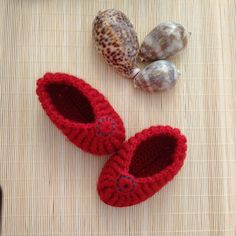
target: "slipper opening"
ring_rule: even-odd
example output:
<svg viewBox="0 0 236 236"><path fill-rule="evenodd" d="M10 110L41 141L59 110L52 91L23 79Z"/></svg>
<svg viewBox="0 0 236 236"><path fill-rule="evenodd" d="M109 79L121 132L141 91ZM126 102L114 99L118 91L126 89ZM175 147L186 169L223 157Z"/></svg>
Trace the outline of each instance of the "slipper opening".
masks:
<svg viewBox="0 0 236 236"><path fill-rule="evenodd" d="M165 134L159 134L161 135L151 137L144 141L138 145L135 151L130 165L129 172L131 174L137 178L142 178L151 176L158 173L173 163L174 159L173 157L177 146L177 141L175 137Z"/></svg>
<svg viewBox="0 0 236 236"><path fill-rule="evenodd" d="M95 121L95 115L92 107L89 101L85 95L80 91L76 88L74 86L62 83L49 83L46 87L46 91L47 91L51 99L53 105L58 112L65 118L71 121L82 123L91 123Z"/></svg>

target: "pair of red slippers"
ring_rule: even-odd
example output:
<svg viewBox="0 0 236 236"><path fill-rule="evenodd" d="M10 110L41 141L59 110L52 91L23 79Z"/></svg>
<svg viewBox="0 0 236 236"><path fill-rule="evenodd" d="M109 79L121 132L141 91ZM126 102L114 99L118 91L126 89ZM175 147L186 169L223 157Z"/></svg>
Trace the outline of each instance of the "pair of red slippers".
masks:
<svg viewBox="0 0 236 236"><path fill-rule="evenodd" d="M71 75L60 73L48 73L37 81L37 94L42 105L47 114L52 121L68 138L72 142L77 146L86 151L98 155L113 154L102 169L97 186L98 193L102 201L112 206L121 207L129 206L137 204L152 196L171 180L178 172L182 166L186 155L187 145L185 136L181 134L180 130L169 126L153 126L138 133L125 142L125 129L122 120L110 104L103 95L82 80Z"/></svg>

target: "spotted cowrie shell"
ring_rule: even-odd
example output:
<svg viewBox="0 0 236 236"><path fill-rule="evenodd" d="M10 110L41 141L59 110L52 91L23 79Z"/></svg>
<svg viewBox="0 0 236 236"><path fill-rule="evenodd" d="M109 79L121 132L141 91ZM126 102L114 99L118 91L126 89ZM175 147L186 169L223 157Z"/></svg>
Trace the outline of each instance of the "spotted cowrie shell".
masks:
<svg viewBox="0 0 236 236"><path fill-rule="evenodd" d="M106 62L115 69L116 72L123 76L127 78L132 78L141 70L136 67L136 60L139 48L139 44L136 31L130 21L124 13L118 10L112 9L107 9L109 10L99 11L93 22L93 37L97 50L103 57Z"/></svg>

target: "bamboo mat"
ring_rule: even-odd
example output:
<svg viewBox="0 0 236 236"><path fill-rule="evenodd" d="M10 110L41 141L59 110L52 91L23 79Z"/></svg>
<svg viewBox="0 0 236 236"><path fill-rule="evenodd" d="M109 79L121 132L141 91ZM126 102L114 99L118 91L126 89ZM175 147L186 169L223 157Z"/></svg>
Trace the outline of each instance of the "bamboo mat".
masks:
<svg viewBox="0 0 236 236"><path fill-rule="evenodd" d="M236 114L236 16L236 1L230 0L67 0L0 0L0 112L1 151L0 160L0 182L4 195L2 231L3 236L49 235L62 236L112 235L117 236L156 236L163 235L232 236L236 235ZM107 158L98 158L83 152L71 144L51 123L42 110L35 94L35 80L48 71L58 71L70 73L81 77L105 94L124 120L128 138L144 128L157 124L168 124L180 128L188 139L188 154L186 163L179 175L156 195L144 203L125 209L116 209L103 204L96 193L96 182L101 169ZM188 49L181 55L173 59L183 74L174 89L166 93L151 95L134 89L131 82L119 76L101 60L94 49L91 38L91 22L99 9L114 8L124 11L135 25L140 41L158 23L168 20L182 22L192 34Z"/></svg>

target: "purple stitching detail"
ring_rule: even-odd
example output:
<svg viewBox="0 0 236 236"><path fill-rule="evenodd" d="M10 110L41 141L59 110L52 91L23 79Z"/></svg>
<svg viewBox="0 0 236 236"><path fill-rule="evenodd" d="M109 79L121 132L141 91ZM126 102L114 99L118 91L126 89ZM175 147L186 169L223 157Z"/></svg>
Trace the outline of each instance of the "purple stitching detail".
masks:
<svg viewBox="0 0 236 236"><path fill-rule="evenodd" d="M131 181L132 185L132 188L127 192L132 192L135 188L136 187L136 183L132 177L124 175L121 175L117 178L116 183L116 187L118 191L123 192L124 192L119 185L119 181L122 179L127 179Z"/></svg>
<svg viewBox="0 0 236 236"><path fill-rule="evenodd" d="M108 117L101 117L101 118L97 120L96 125L96 132L98 136L110 136L114 134L116 128L116 124L114 120L112 118ZM102 125L105 121L109 121L110 122L112 126L112 130L109 133L105 133L100 130L100 125Z"/></svg>

